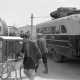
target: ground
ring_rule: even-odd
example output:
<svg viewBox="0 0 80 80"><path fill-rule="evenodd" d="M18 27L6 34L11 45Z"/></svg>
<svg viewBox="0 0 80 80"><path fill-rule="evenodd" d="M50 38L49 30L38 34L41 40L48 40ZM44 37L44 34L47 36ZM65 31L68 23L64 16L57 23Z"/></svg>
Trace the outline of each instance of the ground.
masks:
<svg viewBox="0 0 80 80"><path fill-rule="evenodd" d="M62 63L56 63L53 61L53 57L50 55L48 55L48 63L49 73L48 74L44 74L43 71L44 71L44 67L43 63L41 63L35 77L35 80L80 80L80 61L78 60L64 59L66 60ZM18 70L17 71L17 77L18 79L16 80L20 80L19 74L19 70ZM21 63L19 61L16 66L16 68L19 69L19 67ZM22 79L24 80L28 80L28 78L22 73L24 78ZM11 74L14 75L14 72ZM15 79L11 79L9 80L13 80Z"/></svg>

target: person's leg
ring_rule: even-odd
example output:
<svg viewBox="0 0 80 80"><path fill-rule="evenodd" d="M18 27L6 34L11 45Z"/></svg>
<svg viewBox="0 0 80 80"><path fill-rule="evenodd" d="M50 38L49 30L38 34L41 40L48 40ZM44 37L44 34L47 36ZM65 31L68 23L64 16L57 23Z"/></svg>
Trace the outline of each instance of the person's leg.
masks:
<svg viewBox="0 0 80 80"><path fill-rule="evenodd" d="M44 63L45 71L42 72L48 74L48 67L47 63Z"/></svg>
<svg viewBox="0 0 80 80"><path fill-rule="evenodd" d="M31 75L28 69L24 69L24 73L30 80L31 76Z"/></svg>
<svg viewBox="0 0 80 80"><path fill-rule="evenodd" d="M24 69L24 73L30 80L34 80L35 74L35 69Z"/></svg>
<svg viewBox="0 0 80 80"><path fill-rule="evenodd" d="M37 70L39 66L39 65L38 63L35 67L35 72L37 72Z"/></svg>
<svg viewBox="0 0 80 80"><path fill-rule="evenodd" d="M29 69L29 71L31 75L30 80L34 80L35 74L35 69Z"/></svg>
<svg viewBox="0 0 80 80"><path fill-rule="evenodd" d="M42 58L43 60L45 71L42 72L48 74L48 68L47 59L47 55L45 53Z"/></svg>

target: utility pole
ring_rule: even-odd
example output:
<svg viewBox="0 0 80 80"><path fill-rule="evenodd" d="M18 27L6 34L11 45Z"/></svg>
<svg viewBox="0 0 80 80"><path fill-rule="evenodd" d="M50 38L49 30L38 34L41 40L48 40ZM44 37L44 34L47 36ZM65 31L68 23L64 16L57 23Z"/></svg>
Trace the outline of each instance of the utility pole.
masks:
<svg viewBox="0 0 80 80"><path fill-rule="evenodd" d="M33 30L33 14L31 14L31 36L32 38Z"/></svg>

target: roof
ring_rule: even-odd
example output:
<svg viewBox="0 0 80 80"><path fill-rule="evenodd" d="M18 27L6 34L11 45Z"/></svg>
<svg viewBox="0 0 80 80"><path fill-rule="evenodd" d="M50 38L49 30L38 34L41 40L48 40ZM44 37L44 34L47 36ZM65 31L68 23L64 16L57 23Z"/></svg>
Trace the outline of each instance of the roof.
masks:
<svg viewBox="0 0 80 80"><path fill-rule="evenodd" d="M65 21L63 20L67 20L71 18L71 19L76 20L74 19L79 19L80 21L80 14L76 14L68 16L67 16L60 18L55 19L46 21L38 24L35 26L40 27L46 24L50 24L54 22L54 23L58 21L60 22L61 20Z"/></svg>
<svg viewBox="0 0 80 80"><path fill-rule="evenodd" d="M0 40L3 41L3 40L6 41L16 41L17 40L22 41L24 39L20 37L8 36L0 36Z"/></svg>

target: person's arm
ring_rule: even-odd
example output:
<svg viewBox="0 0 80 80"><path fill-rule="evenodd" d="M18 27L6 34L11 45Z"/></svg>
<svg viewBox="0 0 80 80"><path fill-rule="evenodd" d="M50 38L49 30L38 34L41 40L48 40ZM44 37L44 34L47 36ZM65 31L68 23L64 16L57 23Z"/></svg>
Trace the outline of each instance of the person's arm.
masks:
<svg viewBox="0 0 80 80"><path fill-rule="evenodd" d="M24 42L22 45L22 50L21 48L20 52L24 53Z"/></svg>
<svg viewBox="0 0 80 80"><path fill-rule="evenodd" d="M42 59L42 55L41 52L36 43L33 42L33 46L35 51L36 52L39 59Z"/></svg>
<svg viewBox="0 0 80 80"><path fill-rule="evenodd" d="M42 40L45 51L45 53L48 53L48 50L46 44L46 40L44 39Z"/></svg>

